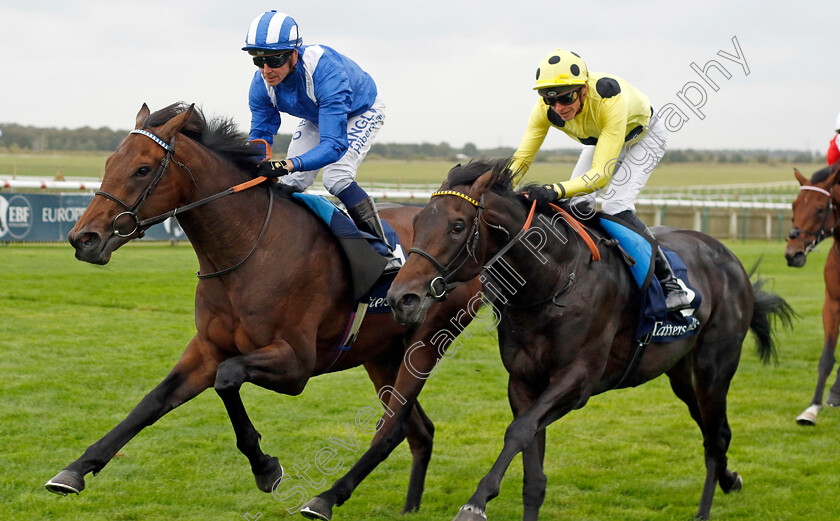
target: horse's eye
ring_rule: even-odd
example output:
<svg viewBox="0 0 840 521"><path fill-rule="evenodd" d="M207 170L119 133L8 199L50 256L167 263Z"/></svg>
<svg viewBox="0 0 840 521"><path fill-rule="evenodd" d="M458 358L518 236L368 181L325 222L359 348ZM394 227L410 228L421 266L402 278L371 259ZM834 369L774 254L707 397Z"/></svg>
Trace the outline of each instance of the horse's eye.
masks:
<svg viewBox="0 0 840 521"><path fill-rule="evenodd" d="M453 234L459 234L463 232L465 228L464 224L460 221L456 221L450 225L450 233Z"/></svg>
<svg viewBox="0 0 840 521"><path fill-rule="evenodd" d="M144 166L139 168L138 168L136 172L132 175L135 177L141 178L147 176L151 171L150 167Z"/></svg>

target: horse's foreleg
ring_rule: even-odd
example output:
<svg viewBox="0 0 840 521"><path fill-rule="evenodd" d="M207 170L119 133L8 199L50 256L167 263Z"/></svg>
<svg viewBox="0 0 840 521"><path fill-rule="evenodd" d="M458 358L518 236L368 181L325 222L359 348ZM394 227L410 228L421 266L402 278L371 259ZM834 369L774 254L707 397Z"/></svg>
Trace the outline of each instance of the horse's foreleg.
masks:
<svg viewBox="0 0 840 521"><path fill-rule="evenodd" d="M836 362L835 355L837 336L835 334L831 336L826 335L825 341L818 365L818 379L817 384L811 405L822 405L823 401L823 395L826 384ZM832 395L830 390L829 395Z"/></svg>
<svg viewBox="0 0 840 521"><path fill-rule="evenodd" d="M272 492L273 488L283 476L283 470L277 458L264 453L259 446L260 435L250 420L240 396L240 388L246 381L271 390L288 394L300 394L307 380L288 343L272 345L249 354L228 359L221 363L218 368L214 385L215 390L222 400L232 423L236 437L237 447L249 460L258 488L265 492Z"/></svg>
<svg viewBox="0 0 840 521"><path fill-rule="evenodd" d="M523 463L523 504L524 510L523 521L536 521L539 515L539 511L544 501L547 480L543 468L546 436L545 429L541 429L536 434L532 442L522 451ZM508 397L514 418L526 413L534 405L535 397L533 391L519 381L510 379L508 390Z"/></svg>
<svg viewBox="0 0 840 521"><path fill-rule="evenodd" d="M818 401L816 394L811 404L821 404L822 391L835 363L835 352L840 324L840 289L840 256L835 253L837 249L835 244L827 260L825 272L826 292L826 299L823 309L823 322L825 334L825 341L823 351L819 363L819 375L817 391L820 396ZM833 407L840 407L840 368L838 368L837 377L826 398L826 404Z"/></svg>
<svg viewBox="0 0 840 521"><path fill-rule="evenodd" d="M201 356L196 339L193 339L182 357L164 380L143 398L127 417L101 439L87 448L81 457L69 465L44 485L48 490L59 494L80 493L85 487L84 476L91 472L97 475L118 451L144 428L152 424L168 412L191 399L211 385L217 362L204 360Z"/></svg>
<svg viewBox="0 0 840 521"><path fill-rule="evenodd" d="M427 470L431 459L434 435L434 425L415 399L415 405L408 420L407 440L412 454L412 464L408 489L404 506L403 513L413 512L419 510L424 489Z"/></svg>
<svg viewBox="0 0 840 521"><path fill-rule="evenodd" d="M836 375L834 384L832 386L829 391L825 401L826 405L833 407L840 407L840 367L839 367Z"/></svg>
<svg viewBox="0 0 840 521"><path fill-rule="evenodd" d="M428 467L432 454L434 438L434 425L423 410L419 402L415 398L414 405L407 419L406 439L412 454L412 461L408 488L403 513L407 513L419 510L425 484L425 479ZM394 386L400 369L402 357L393 362L376 364L372 363L364 364L371 379L375 384L378 395L384 386ZM401 399L405 399L404 395L400 394ZM402 340L398 341L402 348Z"/></svg>
<svg viewBox="0 0 840 521"><path fill-rule="evenodd" d="M377 430L369 448L347 473L333 484L331 488L315 497L306 504L301 511L304 516L315 519L327 520L331 518L333 506L339 506L345 502L362 480L398 446L406 437L409 421L426 423L419 415L425 416L416 404L416 399L424 384L440 357L436 347L430 345L423 349L419 349L410 353L411 358L407 366L405 362L401 365L393 388L385 387L379 391L379 397L386 409L385 413L377 426ZM409 491L403 513L418 510L426 472L431 452L432 429L427 431L429 441L419 454L415 454ZM431 425L429 421L426 429Z"/></svg>
<svg viewBox="0 0 840 521"><path fill-rule="evenodd" d="M838 326L840 322L840 300L827 293L826 299L823 308L824 344L818 365L818 379L812 400L808 408L795 419L801 425L812 426L816 424L817 415L822 407L824 390L835 363L835 353L838 336ZM834 385L829 392L826 403L833 406L840 406L840 381L835 381ZM840 378L840 369L838 369L838 378Z"/></svg>
<svg viewBox="0 0 840 521"><path fill-rule="evenodd" d="M480 521L486 519L486 503L498 495L502 478L514 457L534 442L537 432L575 408L581 402L583 386L588 377L585 367L572 365L552 377L548 386L537 398L533 406L515 419L506 429L503 449L491 469L481 480L475 492L466 505L462 507L454 521ZM511 382L509 389L517 387L517 383Z"/></svg>
<svg viewBox="0 0 840 521"><path fill-rule="evenodd" d="M543 468L546 434L545 429L541 429L536 435L533 441L523 452L523 504L524 508L523 521L537 521L540 509L544 501L547 481Z"/></svg>

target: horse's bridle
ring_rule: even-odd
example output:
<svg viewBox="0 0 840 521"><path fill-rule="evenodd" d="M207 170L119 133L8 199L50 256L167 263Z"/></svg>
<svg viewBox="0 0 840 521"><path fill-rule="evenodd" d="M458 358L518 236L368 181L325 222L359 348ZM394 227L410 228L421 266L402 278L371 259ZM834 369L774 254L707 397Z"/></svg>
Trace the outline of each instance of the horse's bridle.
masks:
<svg viewBox="0 0 840 521"><path fill-rule="evenodd" d="M484 206L484 196L478 201L460 192L452 190L442 190L433 193L431 197L450 195L459 197L473 205L476 209L476 214L467 238L449 262L444 265L433 256L418 247L409 248L409 255L416 252L430 262L440 274L429 283L428 295L437 300L442 300L455 285L449 282L450 277L465 264L469 258L476 260L475 250L479 237L479 219ZM463 254L463 260L453 270L453 266Z"/></svg>
<svg viewBox="0 0 840 521"><path fill-rule="evenodd" d="M829 217L834 215L834 206L831 192L822 188L814 186L802 186L799 191L814 191L828 197L828 203L823 221L816 233L807 232L795 227L790 231L789 239L796 239L803 233L814 236L813 240L805 245L805 253L806 255L815 249L818 244L827 237L832 236L838 225L838 221L835 217L833 226L827 229L827 224Z"/></svg>
<svg viewBox="0 0 840 521"><path fill-rule="evenodd" d="M199 206L257 185L267 180L266 176L260 176L189 204L184 205L154 217L139 220L137 214L139 209L161 180L171 160L188 173L195 188L197 184L193 175L187 166L173 159L174 146L167 143L159 137L148 131L136 128L129 133L147 136L167 151L152 180L133 205L129 205L110 193L100 190L95 191L95 195L100 195L116 203L125 210L117 215L113 220L112 227L113 234L123 238L129 237L139 230L143 231L147 228ZM207 274L195 273L201 279L220 276L231 272L237 269L245 263L255 251L268 225L272 210L274 193L270 188L269 193L269 203L263 225L250 251L239 262L228 268ZM130 216L134 223L133 229L129 233L121 232L118 227L117 221L124 216Z"/></svg>
<svg viewBox="0 0 840 521"><path fill-rule="evenodd" d="M443 299L450 290L457 285L449 282L450 277L462 267L469 257L476 261L475 249L479 239L479 223L484 206L484 193L480 201L476 201L472 198L460 192L452 190L444 190L433 193L431 197L448 195L460 197L476 207L476 212L471 229L466 240L450 261L445 266L428 253L419 248L413 247L409 250L409 254L413 252L419 254L428 260L437 270L441 274L429 283L428 295L437 300ZM527 220L519 233L511 239L489 260L482 266L482 270L488 269L492 266L515 245L524 234L529 230L536 207L536 200L532 204ZM451 268L465 252L464 260L453 269ZM483 221L488 225L500 229L510 236L504 228Z"/></svg>
<svg viewBox="0 0 840 521"><path fill-rule="evenodd" d="M184 164L172 159L174 152L174 147L152 133L141 129L134 129L129 134L139 134L147 136L164 149L166 153L150 183L133 204L129 205L114 195L102 190L95 191L95 195L100 195L116 203L125 210L117 215L113 221L112 226L113 234L123 238L129 237L139 230L144 229L163 221L174 214L174 212L144 220L139 220L137 214L142 205L161 180L169 165L171 160L189 174L195 186L196 182L191 172ZM129 216L135 225L128 234L118 228L117 222L124 216Z"/></svg>

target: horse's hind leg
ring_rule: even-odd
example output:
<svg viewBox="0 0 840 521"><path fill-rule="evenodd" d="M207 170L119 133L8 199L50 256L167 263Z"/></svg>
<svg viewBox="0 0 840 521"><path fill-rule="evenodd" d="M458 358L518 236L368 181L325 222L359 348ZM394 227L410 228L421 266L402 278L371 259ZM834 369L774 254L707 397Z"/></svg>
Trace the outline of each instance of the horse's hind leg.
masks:
<svg viewBox="0 0 840 521"><path fill-rule="evenodd" d="M210 386L216 369L216 362L203 358L197 340L193 339L179 361L164 380L145 396L127 417L101 439L87 448L83 455L64 469L45 484L47 490L63 495L70 493L80 493L85 487L84 476L91 472L98 473L113 457L118 451L144 428L152 424L173 409L188 401Z"/></svg>
<svg viewBox="0 0 840 521"><path fill-rule="evenodd" d="M742 480L740 476L727 468L728 460L726 455L731 439L731 433L726 414L726 397L731 380L737 367L740 350L732 341L719 338L704 338L698 340L692 365L685 358L667 373L675 394L687 404L692 417L699 425L704 438L704 455L706 470L706 476L696 519L709 519L716 484L720 485L722 490L727 493L741 488ZM703 346L714 346L713 350Z"/></svg>

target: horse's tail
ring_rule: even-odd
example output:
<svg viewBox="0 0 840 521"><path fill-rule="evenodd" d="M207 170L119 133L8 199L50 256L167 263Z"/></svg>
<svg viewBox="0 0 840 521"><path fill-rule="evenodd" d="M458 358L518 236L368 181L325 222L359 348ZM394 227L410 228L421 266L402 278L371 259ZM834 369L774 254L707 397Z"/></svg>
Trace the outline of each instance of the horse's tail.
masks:
<svg viewBox="0 0 840 521"><path fill-rule="evenodd" d="M783 298L776 294L762 289L767 280L757 276L752 283L754 295L754 307L750 325L756 341L756 350L760 360L765 364L777 359L777 351L773 336L774 324L775 320L780 320L784 326L791 327L793 320L797 315L793 309ZM761 259L748 271L750 279L756 271Z"/></svg>

